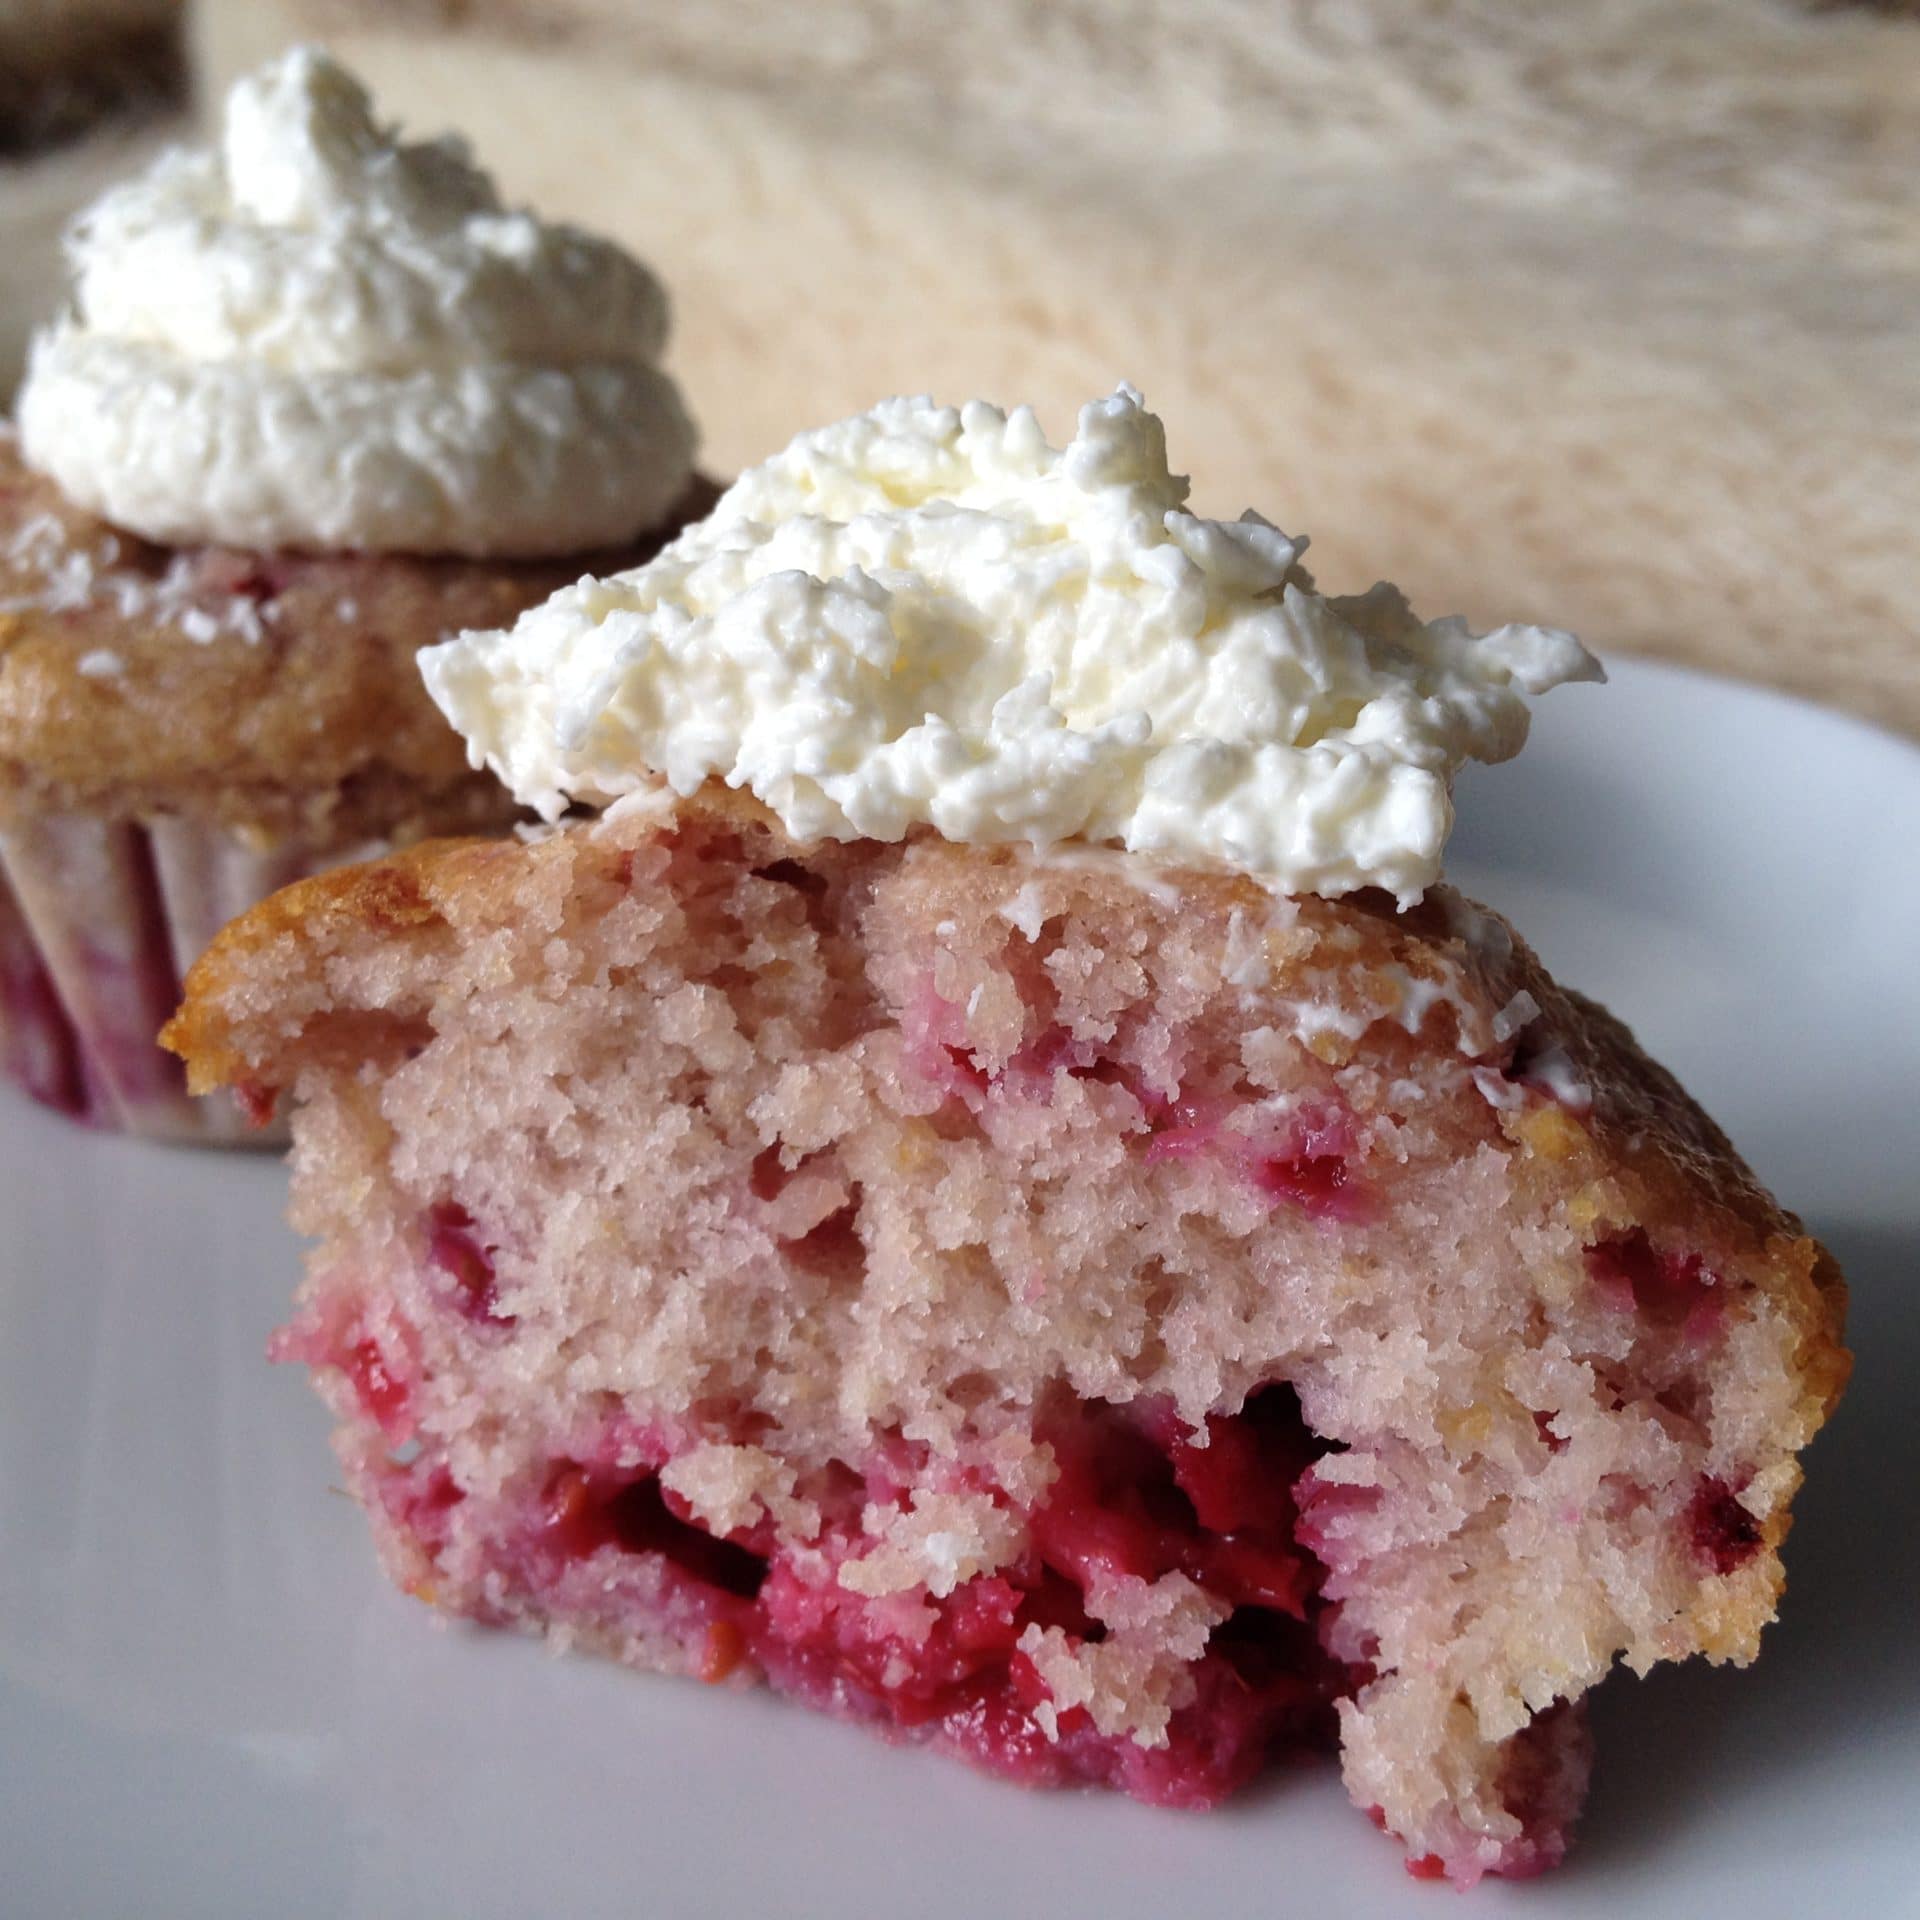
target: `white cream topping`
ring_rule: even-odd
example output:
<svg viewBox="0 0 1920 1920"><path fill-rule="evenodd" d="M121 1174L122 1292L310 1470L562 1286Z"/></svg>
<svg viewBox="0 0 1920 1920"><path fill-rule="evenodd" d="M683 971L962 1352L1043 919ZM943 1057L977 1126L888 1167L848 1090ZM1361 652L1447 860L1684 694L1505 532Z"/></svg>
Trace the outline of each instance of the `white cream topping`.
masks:
<svg viewBox="0 0 1920 1920"><path fill-rule="evenodd" d="M72 309L37 338L18 409L25 456L86 508L155 540L490 556L580 552L629 539L663 519L690 477L696 436L673 383L656 365L667 333L666 297L649 271L609 242L508 209L457 139L402 145L353 76L317 50L297 49L232 89L217 149L173 151L96 202L71 233Z"/></svg>
<svg viewBox="0 0 1920 1920"><path fill-rule="evenodd" d="M1524 742L1528 695L1601 670L1569 634L1513 625L1476 639L1457 619L1422 624L1390 586L1355 597L1322 597L1296 562L1303 545L1255 514L1220 523L1185 512L1186 480L1169 472L1161 423L1128 388L1086 407L1066 448L1049 447L1032 412L902 398L800 438L736 482L709 515L643 568L565 589L503 631L468 633L421 655L428 688L481 763L550 819L575 800L598 804L663 781L684 795L712 776L755 793L798 839L898 838L928 825L956 843L1087 842L1242 870L1278 891L1335 894L1377 885L1410 902L1437 877L1451 820L1450 781L1464 759L1504 760Z"/></svg>

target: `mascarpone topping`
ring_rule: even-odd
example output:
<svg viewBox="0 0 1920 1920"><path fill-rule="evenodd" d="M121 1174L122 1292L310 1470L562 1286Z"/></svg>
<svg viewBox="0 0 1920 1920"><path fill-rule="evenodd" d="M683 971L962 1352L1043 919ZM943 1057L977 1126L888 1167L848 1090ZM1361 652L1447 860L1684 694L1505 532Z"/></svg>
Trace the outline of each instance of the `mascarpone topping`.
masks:
<svg viewBox="0 0 1920 1920"><path fill-rule="evenodd" d="M37 339L18 409L24 454L81 506L164 542L526 556L583 551L629 539L663 519L691 476L695 435L672 381L656 365L668 330L665 294L648 270L609 242L507 208L455 138L405 145L377 121L361 83L324 54L303 47L236 85L226 103L221 141L210 151L176 149L96 202L69 236L73 307Z"/></svg>
<svg viewBox="0 0 1920 1920"><path fill-rule="evenodd" d="M1528 696L1601 669L1569 634L1516 625L1476 638L1458 619L1422 623L1387 585L1355 597L1323 597L1297 562L1303 545L1255 514L1221 523L1185 511L1186 480L1169 472L1161 422L1126 388L1086 407L1067 447L1049 447L1031 411L903 398L792 441L643 568L566 588L506 630L468 633L421 655L428 689L483 764L550 820L575 801L602 804L663 782L684 795L711 777L753 791L798 839L900 838L921 827L963 844L1090 842L1243 871L1278 891L1335 894L1375 885L1411 902L1437 877L1451 820L1450 780L1465 759L1504 760L1524 743Z"/></svg>

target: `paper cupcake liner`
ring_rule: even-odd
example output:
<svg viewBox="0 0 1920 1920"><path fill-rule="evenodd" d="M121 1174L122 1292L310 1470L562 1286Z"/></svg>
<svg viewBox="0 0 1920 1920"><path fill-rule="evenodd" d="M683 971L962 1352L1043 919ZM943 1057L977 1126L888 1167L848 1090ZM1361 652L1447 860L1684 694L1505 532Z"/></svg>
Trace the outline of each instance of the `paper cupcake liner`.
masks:
<svg viewBox="0 0 1920 1920"><path fill-rule="evenodd" d="M261 851L223 830L175 820L145 825L75 813L34 816L0 830L0 1068L32 1097L83 1123L149 1138L210 1144L284 1145L284 1128L252 1126L228 1094L200 1101L188 1096L182 1064L157 1044L156 1035L178 1005L183 974L227 921L294 878L379 850L368 846L319 849L283 844Z"/></svg>
<svg viewBox="0 0 1920 1920"><path fill-rule="evenodd" d="M85 1115L93 1103L73 1031L17 901L0 873L0 1072L40 1102L77 1118Z"/></svg>

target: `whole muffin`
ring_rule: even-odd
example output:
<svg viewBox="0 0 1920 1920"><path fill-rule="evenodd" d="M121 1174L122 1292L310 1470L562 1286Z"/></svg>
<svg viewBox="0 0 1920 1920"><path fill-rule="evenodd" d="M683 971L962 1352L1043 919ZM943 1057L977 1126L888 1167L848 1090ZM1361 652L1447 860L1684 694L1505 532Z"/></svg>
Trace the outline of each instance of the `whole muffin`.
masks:
<svg viewBox="0 0 1920 1920"><path fill-rule="evenodd" d="M497 626L582 574L640 562L713 496L692 472L696 432L658 359L667 332L666 296L646 268L607 242L508 209L456 139L402 145L352 76L321 53L302 48L234 87L217 148L173 151L101 199L75 227L72 308L37 338L14 432L0 430L0 1067L37 1098L80 1119L155 1137L230 1140L244 1131L233 1108L189 1100L176 1065L153 1041L187 968L224 921L293 877L439 832L504 831L517 809L432 707L414 664L417 650L466 628Z"/></svg>

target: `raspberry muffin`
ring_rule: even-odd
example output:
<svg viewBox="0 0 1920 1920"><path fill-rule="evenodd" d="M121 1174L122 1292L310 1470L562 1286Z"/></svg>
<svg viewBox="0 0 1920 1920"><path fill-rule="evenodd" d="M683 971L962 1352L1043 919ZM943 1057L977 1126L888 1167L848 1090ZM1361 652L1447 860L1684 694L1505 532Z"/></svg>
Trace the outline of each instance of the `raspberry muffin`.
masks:
<svg viewBox="0 0 1920 1920"><path fill-rule="evenodd" d="M235 88L213 151L175 151L98 202L75 229L73 307L37 339L14 430L0 433L0 1063L26 1090L68 1114L147 1135L231 1138L240 1122L227 1103L196 1104L155 1037L190 962L223 921L293 876L429 834L502 830L518 812L510 796L476 771L419 684L416 651L468 626L505 622L582 573L635 565L713 497L692 474L693 428L657 360L666 332L665 297L646 269L610 245L507 209L454 140L405 146L377 123L364 90L325 56L301 49Z"/></svg>
<svg viewBox="0 0 1920 1920"><path fill-rule="evenodd" d="M439 844L304 882L256 907L214 942L169 1033L199 1085L294 1101L294 1220L319 1242L280 1356L311 1367L389 1573L432 1605L659 1671L778 1692L1031 1785L1104 1784L1161 1806L1210 1807L1291 1750L1337 1745L1351 1795L1427 1876L1526 1875L1562 1857L1590 1764L1580 1700L1616 1661L1750 1660L1775 1606L1797 1460L1844 1385L1839 1275L1699 1109L1604 1010L1557 985L1505 923L1437 883L1453 771L1521 745L1527 692L1596 671L1565 634L1420 624L1393 593L1321 597L1276 528L1189 516L1151 417L1123 392L1056 452L1026 415L901 403L794 443L656 560L425 656L435 697L530 805L606 809L529 841Z"/></svg>

